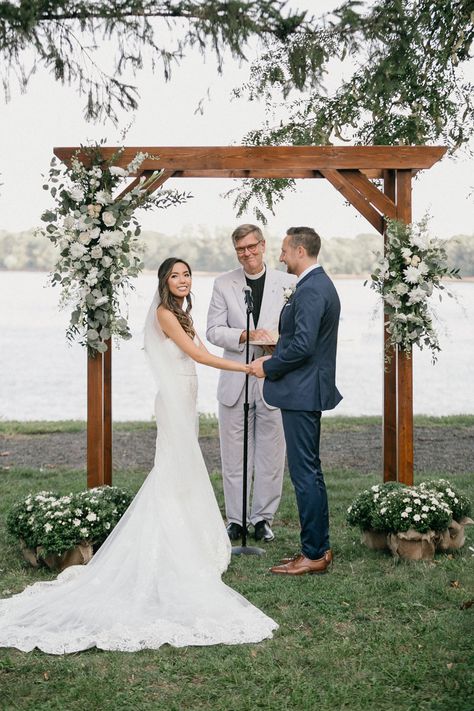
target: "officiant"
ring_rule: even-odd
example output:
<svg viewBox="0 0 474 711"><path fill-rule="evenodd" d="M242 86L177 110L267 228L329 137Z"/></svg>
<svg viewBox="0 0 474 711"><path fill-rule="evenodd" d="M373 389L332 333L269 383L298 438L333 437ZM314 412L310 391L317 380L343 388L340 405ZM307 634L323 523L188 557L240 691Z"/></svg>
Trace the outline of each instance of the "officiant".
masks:
<svg viewBox="0 0 474 711"><path fill-rule="evenodd" d="M249 335L250 361L263 355L264 344L274 344L278 336L278 325L280 312L285 303L284 292L295 284L295 277L269 267L264 263L265 240L260 228L252 224L243 224L235 229L231 237L239 267L216 278L208 312L206 336L209 342L224 349L224 357L245 362L246 335L246 309L244 291L247 286L252 290L253 310ZM248 523L253 524L255 540L271 541L275 538L271 526L281 498L285 452L285 444L280 410L267 404L262 395L263 380L251 377L249 381L248 462ZM242 534L242 487L245 374L221 371L217 391L221 457L228 535L231 540L238 540Z"/></svg>

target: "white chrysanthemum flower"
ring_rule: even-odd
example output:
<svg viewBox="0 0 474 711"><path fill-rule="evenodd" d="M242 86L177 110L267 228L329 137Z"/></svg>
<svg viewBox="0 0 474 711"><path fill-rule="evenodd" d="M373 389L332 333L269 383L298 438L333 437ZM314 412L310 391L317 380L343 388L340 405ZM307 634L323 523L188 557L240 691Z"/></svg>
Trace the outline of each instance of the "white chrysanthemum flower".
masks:
<svg viewBox="0 0 474 711"><path fill-rule="evenodd" d="M87 514L86 519L91 522L96 521L98 517L97 516L94 512L89 512L91 513Z"/></svg>
<svg viewBox="0 0 474 711"><path fill-rule="evenodd" d="M111 193L105 190L101 190L96 192L95 196L96 202L102 205L107 205L111 203L112 201L112 197Z"/></svg>
<svg viewBox="0 0 474 711"><path fill-rule="evenodd" d="M80 526L81 522L80 519L74 518L72 522L75 527L76 527Z"/></svg>
<svg viewBox="0 0 474 711"><path fill-rule="evenodd" d="M89 534L89 529L85 527L82 527L80 530L81 535L85 537L87 537Z"/></svg>
<svg viewBox="0 0 474 711"><path fill-rule="evenodd" d="M70 245L70 253L73 258L77 259L81 257L85 254L86 250L85 246L77 242L74 243Z"/></svg>
<svg viewBox="0 0 474 711"><path fill-rule="evenodd" d="M411 284L415 284L419 282L421 275L418 268L410 265L404 270L404 277L405 281Z"/></svg>
<svg viewBox="0 0 474 711"><path fill-rule="evenodd" d="M44 529L47 533L51 531L53 527L52 524L48 523L47 522L44 526Z"/></svg>
<svg viewBox="0 0 474 711"><path fill-rule="evenodd" d="M419 514L415 514L413 517L413 520L416 521L420 521L421 519L420 515Z"/></svg>
<svg viewBox="0 0 474 711"><path fill-rule="evenodd" d="M422 302L426 300L428 295L426 291L420 287L417 287L411 291L408 298L408 303L410 305Z"/></svg>
<svg viewBox="0 0 474 711"><path fill-rule="evenodd" d="M407 511L403 511L401 514L401 517L404 518L408 518L408 514L409 515Z"/></svg>
<svg viewBox="0 0 474 711"><path fill-rule="evenodd" d="M74 186L70 191L69 189L69 195L73 201L78 202L82 202L84 199L84 192L82 188L78 186Z"/></svg>

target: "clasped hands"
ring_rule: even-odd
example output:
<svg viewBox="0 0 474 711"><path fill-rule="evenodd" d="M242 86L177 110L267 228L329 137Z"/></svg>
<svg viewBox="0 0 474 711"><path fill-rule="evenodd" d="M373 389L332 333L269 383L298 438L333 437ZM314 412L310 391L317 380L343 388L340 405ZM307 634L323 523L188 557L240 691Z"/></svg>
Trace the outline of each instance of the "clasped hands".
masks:
<svg viewBox="0 0 474 711"><path fill-rule="evenodd" d="M270 355L266 355L254 360L246 367L246 372L251 375L261 378L265 377L265 373L263 369L263 362L271 357Z"/></svg>

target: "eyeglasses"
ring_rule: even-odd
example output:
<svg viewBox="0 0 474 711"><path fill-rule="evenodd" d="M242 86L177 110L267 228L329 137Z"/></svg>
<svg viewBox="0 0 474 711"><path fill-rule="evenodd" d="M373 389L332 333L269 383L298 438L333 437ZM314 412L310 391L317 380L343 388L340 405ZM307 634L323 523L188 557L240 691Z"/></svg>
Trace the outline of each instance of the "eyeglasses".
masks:
<svg viewBox="0 0 474 711"><path fill-rule="evenodd" d="M253 254L257 253L258 247L258 246L262 241L263 240L258 240L260 241L244 246L246 247L236 247L235 250L237 255L239 256L243 256L247 250L251 253Z"/></svg>

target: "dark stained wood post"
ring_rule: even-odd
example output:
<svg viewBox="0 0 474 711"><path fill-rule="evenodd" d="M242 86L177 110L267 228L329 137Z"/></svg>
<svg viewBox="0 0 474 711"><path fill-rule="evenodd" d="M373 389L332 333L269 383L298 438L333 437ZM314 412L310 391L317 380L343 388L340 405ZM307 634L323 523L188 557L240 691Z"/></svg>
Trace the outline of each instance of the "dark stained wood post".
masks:
<svg viewBox="0 0 474 711"><path fill-rule="evenodd" d="M87 356L88 369L87 394L87 484L89 488L103 485L104 457L104 414L103 361L103 355L98 353L93 356Z"/></svg>
<svg viewBox="0 0 474 711"><path fill-rule="evenodd" d="M397 349L392 347L387 351L388 334L386 324L386 317L383 313L383 333L384 363L383 380L384 384L383 395L383 476L384 482L397 480L397 353ZM385 170L384 175L384 194L395 203L396 199L395 170ZM387 240L384 230L384 254L386 254ZM390 364L385 364L385 354L390 356Z"/></svg>
<svg viewBox="0 0 474 711"><path fill-rule="evenodd" d="M112 419L111 396L111 341L107 341L108 349L105 354L97 353L94 357L88 356L87 411L88 415L87 428L87 486L91 488L99 486L112 484Z"/></svg>
<svg viewBox="0 0 474 711"><path fill-rule="evenodd" d="M104 363L103 368L104 385L103 408L104 430L104 460L103 465L104 469L103 480L103 484L112 485L112 340L108 339L106 342L108 349L103 356Z"/></svg>
<svg viewBox="0 0 474 711"><path fill-rule="evenodd" d="M399 349L397 361L398 391L398 481L408 485L413 485L414 481L413 452L413 370L412 351L408 352ZM411 188L412 170L397 170L397 218L406 224L412 223L412 203Z"/></svg>

